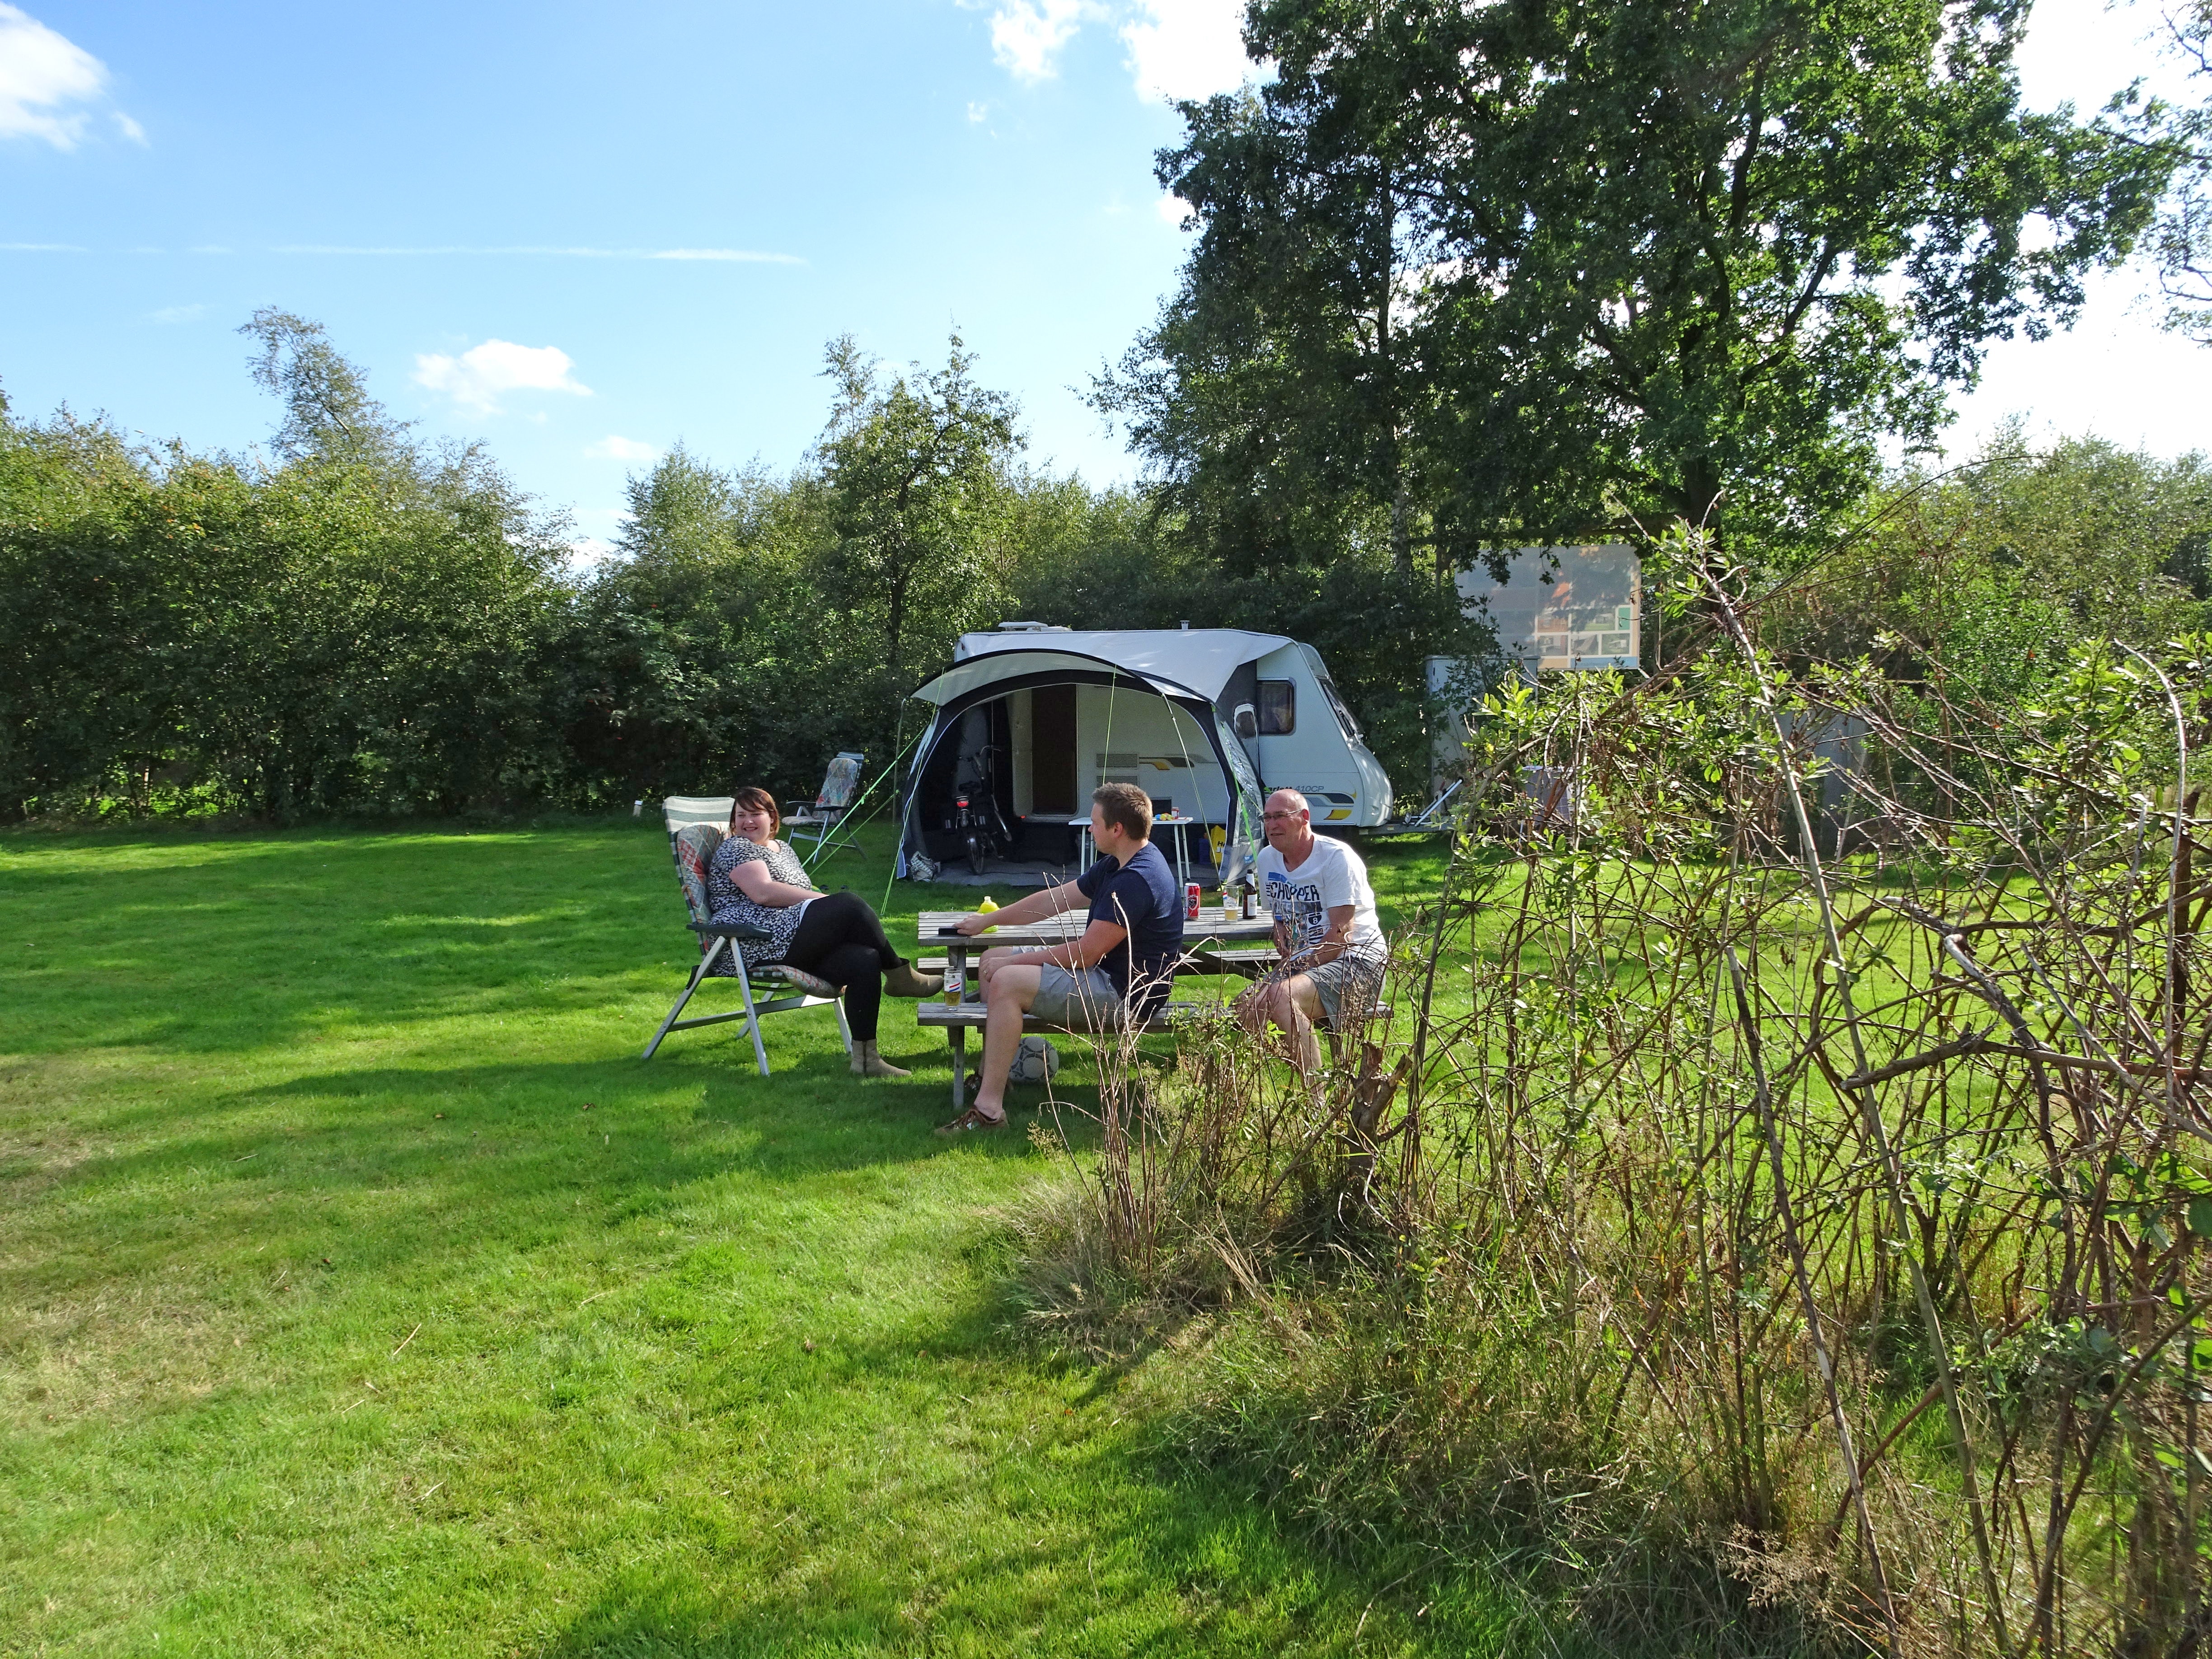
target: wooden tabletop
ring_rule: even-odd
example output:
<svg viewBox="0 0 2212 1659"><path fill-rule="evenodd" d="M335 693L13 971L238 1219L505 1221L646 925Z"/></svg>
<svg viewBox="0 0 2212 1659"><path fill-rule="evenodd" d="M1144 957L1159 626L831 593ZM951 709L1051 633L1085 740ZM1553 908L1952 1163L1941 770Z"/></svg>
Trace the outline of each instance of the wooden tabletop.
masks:
<svg viewBox="0 0 2212 1659"><path fill-rule="evenodd" d="M996 931L969 939L939 933L970 912L958 911L923 911L917 921L920 944L930 949L981 949L1002 945L1026 948L1054 945L1079 937L1087 924L1087 908L1078 908L1041 921L1018 926L1000 925ZM1202 912L1199 920L1184 923L1184 945L1188 948L1206 940L1266 940L1273 939L1273 919L1264 914L1249 921L1223 921L1218 902Z"/></svg>

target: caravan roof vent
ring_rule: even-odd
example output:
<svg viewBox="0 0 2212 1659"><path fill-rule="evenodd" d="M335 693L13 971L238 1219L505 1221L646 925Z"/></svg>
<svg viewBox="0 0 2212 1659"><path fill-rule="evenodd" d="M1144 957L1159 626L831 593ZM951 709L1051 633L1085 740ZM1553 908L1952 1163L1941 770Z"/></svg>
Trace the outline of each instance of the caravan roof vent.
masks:
<svg viewBox="0 0 2212 1659"><path fill-rule="evenodd" d="M1054 632L1071 632L1067 627L1030 621L1003 621L996 626L995 631L1024 633Z"/></svg>

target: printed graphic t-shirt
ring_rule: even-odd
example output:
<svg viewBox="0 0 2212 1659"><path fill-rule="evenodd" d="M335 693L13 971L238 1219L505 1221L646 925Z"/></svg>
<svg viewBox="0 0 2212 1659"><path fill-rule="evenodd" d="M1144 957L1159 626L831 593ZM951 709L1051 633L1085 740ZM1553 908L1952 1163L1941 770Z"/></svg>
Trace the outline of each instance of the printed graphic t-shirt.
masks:
<svg viewBox="0 0 2212 1659"><path fill-rule="evenodd" d="M1144 994L1132 1012L1146 1018L1166 1001L1170 986L1170 969L1181 951L1183 930L1183 907L1173 872L1158 849L1147 842L1124 865L1112 857L1103 857L1077 879L1077 889L1091 900L1088 921L1103 921L1127 929L1128 938L1098 963L1120 995L1127 1000L1133 977L1144 987Z"/></svg>
<svg viewBox="0 0 2212 1659"><path fill-rule="evenodd" d="M1261 848L1255 860L1262 901L1277 921L1287 927L1293 953L1317 946L1328 934L1328 909L1350 904L1355 912L1347 951L1360 954L1379 953L1385 950L1372 890L1362 859L1344 842L1316 835L1312 850L1297 870L1286 870L1283 855L1271 845Z"/></svg>

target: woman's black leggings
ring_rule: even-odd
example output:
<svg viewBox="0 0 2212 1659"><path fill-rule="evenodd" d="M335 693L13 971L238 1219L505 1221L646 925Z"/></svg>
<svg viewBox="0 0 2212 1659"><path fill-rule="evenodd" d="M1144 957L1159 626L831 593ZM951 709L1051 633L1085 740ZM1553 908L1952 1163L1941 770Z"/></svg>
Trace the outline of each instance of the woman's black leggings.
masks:
<svg viewBox="0 0 2212 1659"><path fill-rule="evenodd" d="M808 906L786 952L784 962L845 988L848 1019L854 1041L875 1041L882 991L881 975L902 960L890 944L875 912L857 895L848 890L813 900Z"/></svg>

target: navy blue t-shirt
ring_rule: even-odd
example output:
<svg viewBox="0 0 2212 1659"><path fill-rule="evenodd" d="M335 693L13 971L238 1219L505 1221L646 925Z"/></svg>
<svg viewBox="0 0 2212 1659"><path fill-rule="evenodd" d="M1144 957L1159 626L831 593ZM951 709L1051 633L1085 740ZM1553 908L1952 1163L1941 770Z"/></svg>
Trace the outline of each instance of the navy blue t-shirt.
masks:
<svg viewBox="0 0 2212 1659"><path fill-rule="evenodd" d="M1146 1018L1168 1000L1172 964L1180 955L1184 924L1183 905L1171 867L1158 849L1148 842L1130 857L1126 866L1112 857L1103 857L1077 879L1077 889L1091 901L1088 920L1106 921L1127 929L1129 936L1097 963L1126 1000L1133 976L1146 987L1142 1002L1133 1012Z"/></svg>

